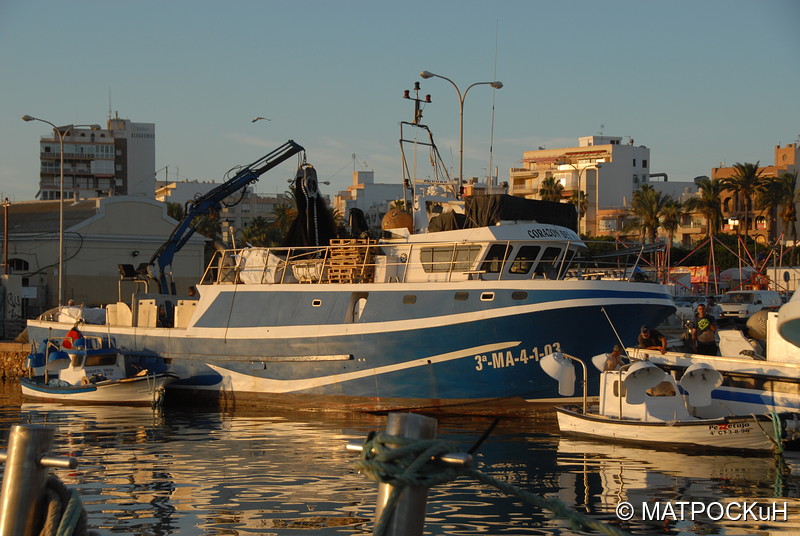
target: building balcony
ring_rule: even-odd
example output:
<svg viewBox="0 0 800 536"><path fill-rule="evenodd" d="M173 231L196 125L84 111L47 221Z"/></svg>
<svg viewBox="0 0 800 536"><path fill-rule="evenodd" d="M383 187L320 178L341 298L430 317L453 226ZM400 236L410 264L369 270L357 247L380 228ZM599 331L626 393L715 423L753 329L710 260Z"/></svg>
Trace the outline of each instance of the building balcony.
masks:
<svg viewBox="0 0 800 536"><path fill-rule="evenodd" d="M95 153L76 153L64 152L64 160L91 160L96 159ZM39 157L43 160L51 160L60 161L60 153L45 152L41 152Z"/></svg>
<svg viewBox="0 0 800 536"><path fill-rule="evenodd" d="M511 191L511 194L517 196L523 196L534 195L538 193L538 188L534 188L527 186L518 186L520 187L514 186Z"/></svg>

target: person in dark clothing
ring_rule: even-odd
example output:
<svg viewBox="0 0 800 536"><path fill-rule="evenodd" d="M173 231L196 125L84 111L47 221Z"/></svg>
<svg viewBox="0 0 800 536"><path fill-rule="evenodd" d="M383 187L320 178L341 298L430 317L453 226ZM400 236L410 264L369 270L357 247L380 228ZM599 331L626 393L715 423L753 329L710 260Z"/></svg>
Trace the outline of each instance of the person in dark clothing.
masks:
<svg viewBox="0 0 800 536"><path fill-rule="evenodd" d="M658 350L663 354L666 353L666 337L657 330L651 330L648 325L643 325L638 339L638 346L643 349Z"/></svg>
<svg viewBox="0 0 800 536"><path fill-rule="evenodd" d="M718 355L718 350L716 339L717 325L713 316L706 314L706 310L705 305L701 304L697 306L697 313L693 325L692 335L698 354L707 355Z"/></svg>

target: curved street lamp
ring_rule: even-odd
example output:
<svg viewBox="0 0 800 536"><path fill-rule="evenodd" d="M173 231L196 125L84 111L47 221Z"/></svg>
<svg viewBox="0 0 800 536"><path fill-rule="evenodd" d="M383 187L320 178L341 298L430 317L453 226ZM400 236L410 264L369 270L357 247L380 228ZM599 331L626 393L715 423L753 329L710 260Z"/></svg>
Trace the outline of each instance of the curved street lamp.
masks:
<svg viewBox="0 0 800 536"><path fill-rule="evenodd" d="M58 306L60 307L63 302L63 286L64 277L63 262L64 214L64 138L68 135L71 130L77 127L87 127L93 130L101 130L101 126L96 124L86 125L76 125L72 124L61 126L57 126L51 122L46 120L28 115L23 115L22 120L27 122L32 121L37 121L45 123L51 126L54 132L58 136L60 152L60 171L59 236L58 273Z"/></svg>
<svg viewBox="0 0 800 536"><path fill-rule="evenodd" d="M456 89L458 96L460 109L459 146L459 182L463 181L463 123L464 101L469 90L476 85L489 85L495 89L500 89L504 86L501 81L483 82L476 82L467 87L463 94L455 83L447 77L433 73L429 71L423 71L419 74L424 80L433 77L444 79L449 82Z"/></svg>
<svg viewBox="0 0 800 536"><path fill-rule="evenodd" d="M555 166L570 166L575 170L578 176L578 191L582 191L588 196L582 180L583 173L588 169L594 169L599 177L599 172L602 162L597 162L585 166L581 168L571 162L561 161L556 161ZM600 198L595 191L595 201ZM600 180L596 180L596 188L599 181ZM579 211L579 225L581 219Z"/></svg>

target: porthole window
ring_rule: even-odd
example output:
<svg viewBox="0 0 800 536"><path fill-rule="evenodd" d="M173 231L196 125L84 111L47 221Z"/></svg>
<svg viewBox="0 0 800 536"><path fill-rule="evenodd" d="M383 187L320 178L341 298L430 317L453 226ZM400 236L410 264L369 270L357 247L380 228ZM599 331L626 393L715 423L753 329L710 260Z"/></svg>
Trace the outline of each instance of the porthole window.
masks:
<svg viewBox="0 0 800 536"><path fill-rule="evenodd" d="M495 294L494 292L483 292L480 297L481 301L490 301L494 300Z"/></svg>
<svg viewBox="0 0 800 536"><path fill-rule="evenodd" d="M403 299L403 303L406 304L412 304L416 303L417 299L416 295L404 295Z"/></svg>
<svg viewBox="0 0 800 536"><path fill-rule="evenodd" d="M512 299L517 300L523 300L527 299L528 295L528 293L524 291L516 291L512 293Z"/></svg>
<svg viewBox="0 0 800 536"><path fill-rule="evenodd" d="M312 301L312 307L320 307L322 304L322 300L320 299L315 299L313 300Z"/></svg>
<svg viewBox="0 0 800 536"><path fill-rule="evenodd" d="M454 296L455 301L465 301L469 298L469 293L467 292L456 292Z"/></svg>

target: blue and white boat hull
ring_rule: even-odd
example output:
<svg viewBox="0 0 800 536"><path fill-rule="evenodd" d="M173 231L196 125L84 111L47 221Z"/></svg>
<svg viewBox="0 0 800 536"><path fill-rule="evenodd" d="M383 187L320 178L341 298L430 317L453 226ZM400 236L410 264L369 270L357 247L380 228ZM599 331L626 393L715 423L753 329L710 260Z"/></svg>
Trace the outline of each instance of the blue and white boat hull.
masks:
<svg viewBox="0 0 800 536"><path fill-rule="evenodd" d="M607 351L618 342L615 328L623 339L634 339L642 322L658 324L674 310L671 300L660 285L591 281L526 281L494 283L477 282L443 285L435 290L409 284L381 285L294 286L279 290L248 285L206 287L191 326L185 328L81 326L85 334L111 337L111 342L128 353L164 357L180 379L170 386L170 394L205 395L237 406L266 402L313 406L346 406L355 409L444 408L475 413L509 412L509 406L526 406L525 400L556 399L557 389L543 376L537 364L540 357L556 350L588 356ZM353 294L367 295L367 304L357 322L347 317ZM33 339L60 328L52 323L39 320L28 323Z"/></svg>

